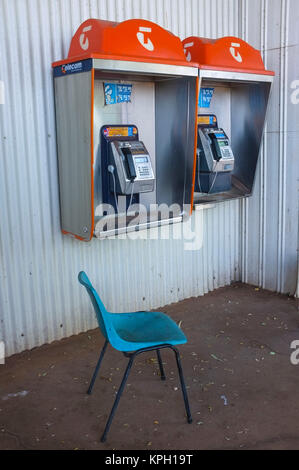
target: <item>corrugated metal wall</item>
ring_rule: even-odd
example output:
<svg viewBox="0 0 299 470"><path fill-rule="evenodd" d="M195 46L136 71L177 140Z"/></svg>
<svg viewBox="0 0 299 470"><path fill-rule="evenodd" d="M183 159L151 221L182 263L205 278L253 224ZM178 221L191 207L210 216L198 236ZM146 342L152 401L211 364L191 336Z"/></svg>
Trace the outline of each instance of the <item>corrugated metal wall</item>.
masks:
<svg viewBox="0 0 299 470"><path fill-rule="evenodd" d="M296 290L298 275L298 216L299 164L298 159L299 137L299 105L292 97L295 91L293 87L299 87L294 81L299 79L298 59L299 53L299 0L242 0L240 4L242 38L261 51L267 68L275 71L276 75L270 104L262 153L260 158L253 197L243 201L241 208L242 236L242 280L268 289L293 295Z"/></svg>
<svg viewBox="0 0 299 470"><path fill-rule="evenodd" d="M7 355L89 329L96 326L88 297L77 281L78 270L85 269L98 288L109 309L122 311L157 307L191 296L199 295L239 278L239 201L232 201L200 212L203 230L203 248L197 251L185 251L183 240L95 240L86 245L60 234L57 176L54 109L51 61L66 57L71 38L80 23L89 17L120 21L135 17L141 17L154 21L183 38L191 34L213 37L239 33L239 16L237 0L5 0L0 1L0 79L5 83L5 104L0 106L0 193L1 203L0 340L5 339Z"/></svg>

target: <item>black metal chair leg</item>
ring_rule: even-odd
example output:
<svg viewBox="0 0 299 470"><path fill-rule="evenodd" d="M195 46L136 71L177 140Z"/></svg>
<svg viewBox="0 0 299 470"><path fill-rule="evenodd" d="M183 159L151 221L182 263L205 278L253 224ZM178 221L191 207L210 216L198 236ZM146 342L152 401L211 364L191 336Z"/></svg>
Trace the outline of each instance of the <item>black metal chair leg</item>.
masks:
<svg viewBox="0 0 299 470"><path fill-rule="evenodd" d="M171 349L175 352L177 365L179 373L180 379L183 395L185 406L187 417L188 423L192 423L192 418L190 410L187 392L184 379L181 363L179 351L174 347L172 345Z"/></svg>
<svg viewBox="0 0 299 470"><path fill-rule="evenodd" d="M108 340L106 340L101 352L100 355L99 359L97 364L93 375L88 389L86 393L90 395L92 393L92 389L94 385L96 378L100 368L100 366L106 350L108 342Z"/></svg>
<svg viewBox="0 0 299 470"><path fill-rule="evenodd" d="M119 389L116 396L113 406L106 424L105 429L101 438L101 442L105 442L107 437L108 432L110 428L115 412L119 403L120 398L125 386L130 370L132 366L135 355L131 356L125 372Z"/></svg>
<svg viewBox="0 0 299 470"><path fill-rule="evenodd" d="M161 380L165 380L166 379L165 375L162 361L160 351L161 350L157 349L157 356L159 364L161 379Z"/></svg>

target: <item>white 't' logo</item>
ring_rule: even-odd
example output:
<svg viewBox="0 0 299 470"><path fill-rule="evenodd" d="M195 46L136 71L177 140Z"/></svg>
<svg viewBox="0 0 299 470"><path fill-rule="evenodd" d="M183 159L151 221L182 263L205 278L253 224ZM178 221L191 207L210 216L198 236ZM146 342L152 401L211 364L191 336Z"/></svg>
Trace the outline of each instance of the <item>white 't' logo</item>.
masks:
<svg viewBox="0 0 299 470"><path fill-rule="evenodd" d="M145 42L145 37L144 33L151 33L152 29L147 27L139 27L139 31L136 35L138 40L143 47L149 51L153 51L154 50L154 46L152 42L149 38Z"/></svg>
<svg viewBox="0 0 299 470"><path fill-rule="evenodd" d="M192 57L191 56L191 52L186 50L188 49L186 48L192 47L194 44L194 42L192 42L184 44L184 51L186 58L187 61L190 62Z"/></svg>
<svg viewBox="0 0 299 470"><path fill-rule="evenodd" d="M232 56L237 62L242 63L243 60L239 52L240 51L236 51L236 48L240 48L242 46L238 43L231 43L230 52Z"/></svg>
<svg viewBox="0 0 299 470"><path fill-rule="evenodd" d="M89 41L87 37L83 34L91 30L92 28L91 24L90 26L83 27L83 33L80 35L79 40L80 45L83 50L87 50L89 47Z"/></svg>

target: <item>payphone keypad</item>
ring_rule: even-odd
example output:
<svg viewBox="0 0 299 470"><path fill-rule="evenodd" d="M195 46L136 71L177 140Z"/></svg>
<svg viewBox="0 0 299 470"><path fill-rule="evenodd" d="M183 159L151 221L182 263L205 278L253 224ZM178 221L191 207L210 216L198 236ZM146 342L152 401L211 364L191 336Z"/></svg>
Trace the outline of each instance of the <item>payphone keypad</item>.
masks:
<svg viewBox="0 0 299 470"><path fill-rule="evenodd" d="M137 175L138 179L145 179L152 178L153 174L151 164L149 160L149 157L145 155L137 155L132 158L134 158Z"/></svg>

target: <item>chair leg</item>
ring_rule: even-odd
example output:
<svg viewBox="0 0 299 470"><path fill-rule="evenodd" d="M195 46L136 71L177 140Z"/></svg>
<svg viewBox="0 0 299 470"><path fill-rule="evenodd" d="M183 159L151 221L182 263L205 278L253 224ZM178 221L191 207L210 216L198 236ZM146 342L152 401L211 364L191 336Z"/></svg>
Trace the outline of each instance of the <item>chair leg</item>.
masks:
<svg viewBox="0 0 299 470"><path fill-rule="evenodd" d="M118 405L128 377L130 370L132 366L133 362L135 356L133 354L130 358L130 359L123 377L120 387L118 391L112 408L108 419L102 436L101 438L101 442L105 442L107 437L108 432L110 428L114 415Z"/></svg>
<svg viewBox="0 0 299 470"><path fill-rule="evenodd" d="M161 379L161 380L165 380L166 379L165 375L162 361L160 351L161 350L157 349L157 356L159 364Z"/></svg>
<svg viewBox="0 0 299 470"><path fill-rule="evenodd" d="M182 390L184 400L188 423L192 423L192 418L190 410L187 392L184 379L181 363L179 351L174 347L172 345L171 349L175 352L177 365L179 373Z"/></svg>
<svg viewBox="0 0 299 470"><path fill-rule="evenodd" d="M109 340L106 340L101 352L100 355L99 359L97 364L93 375L88 389L86 393L90 395L92 393L92 389L94 385L97 375L99 371L100 367L102 361L107 347L108 341Z"/></svg>

